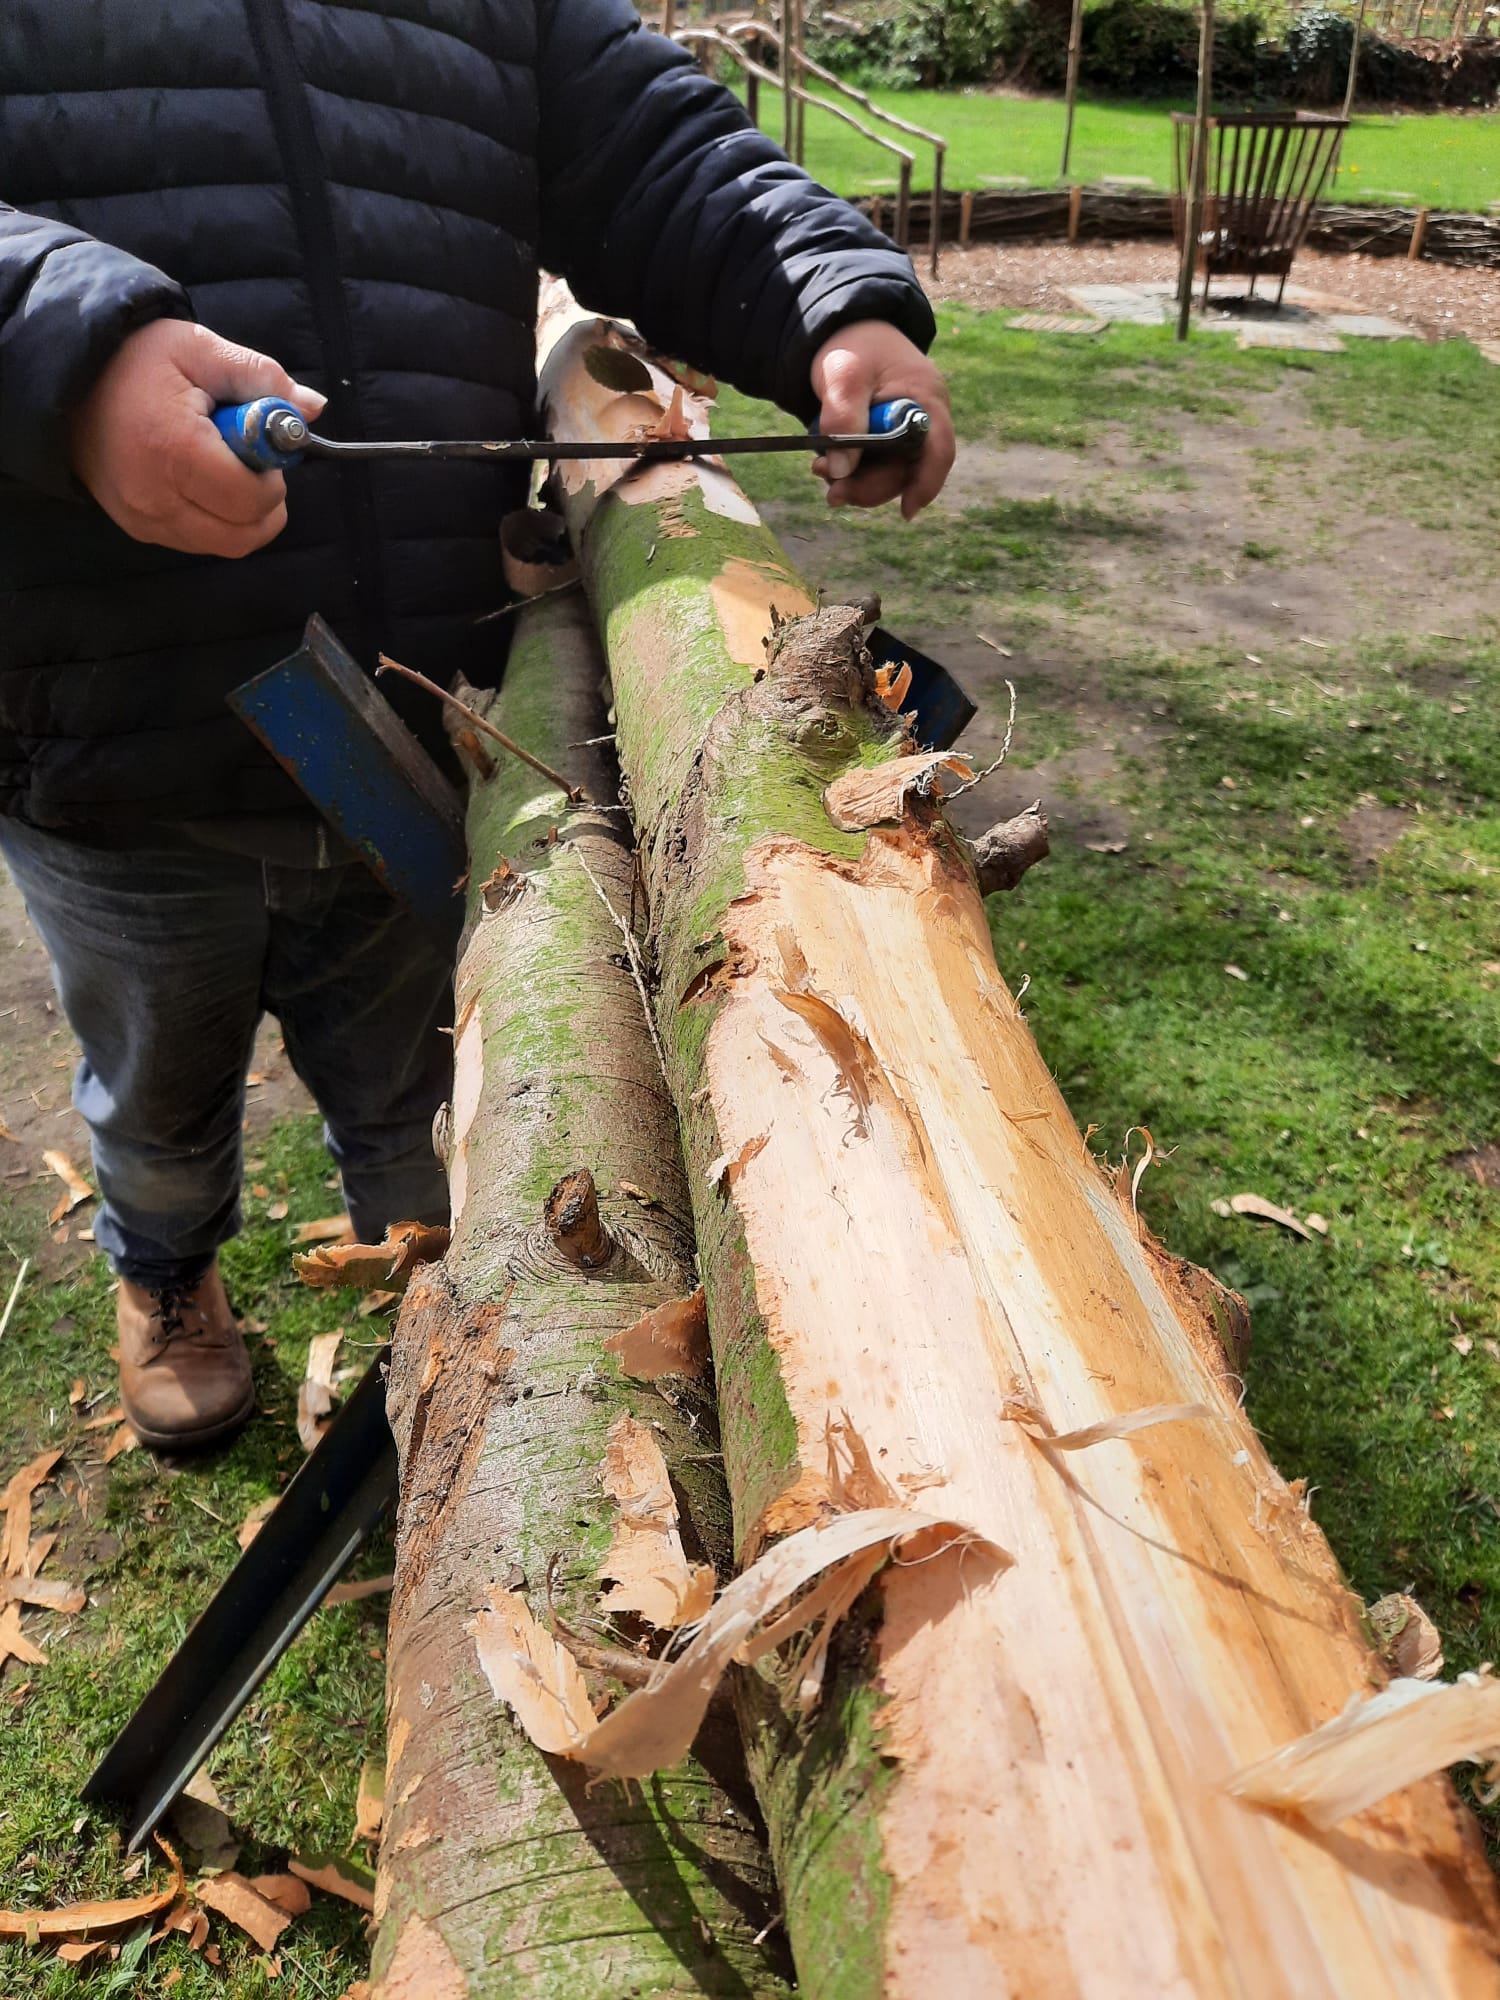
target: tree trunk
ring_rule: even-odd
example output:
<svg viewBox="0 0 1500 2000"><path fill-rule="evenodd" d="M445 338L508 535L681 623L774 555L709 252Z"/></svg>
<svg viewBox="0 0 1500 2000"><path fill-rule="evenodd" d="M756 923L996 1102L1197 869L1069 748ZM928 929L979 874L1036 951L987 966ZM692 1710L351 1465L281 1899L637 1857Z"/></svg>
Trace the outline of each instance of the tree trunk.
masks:
<svg viewBox="0 0 1500 2000"><path fill-rule="evenodd" d="M786 1985L754 1942L776 1904L731 1714L705 1732L698 1755L643 1789L587 1784L578 1765L539 1753L493 1697L476 1654L475 1621L495 1585L521 1592L545 1625L549 1598L574 1632L597 1626L601 1565L617 1513L600 1484L608 1431L624 1412L649 1426L668 1459L689 1553L725 1569L729 1524L709 1389L679 1374L650 1387L624 1380L602 1344L655 1307L693 1291L691 1222L672 1110L619 930L600 899L628 912L631 860L621 818L579 805L507 755L493 763L467 729L459 735L481 770L471 786L469 928L457 975L456 1083L447 1146L455 1232L448 1258L415 1278L396 1329L389 1399L402 1462L397 1571L390 1633L388 1778L377 1896L376 1990L389 2000L472 1995L779 1994ZM603 801L615 788L598 750L576 747L604 730L599 653L578 593L525 611L492 720Z"/></svg>
<svg viewBox="0 0 1500 2000"><path fill-rule="evenodd" d="M998 1576L951 1559L884 1571L835 1641L821 1708L804 1723L772 1671L750 1683L748 1747L769 1823L801 1990L812 2000L904 1996L1453 1996L1495 1992L1496 1897L1473 1825L1442 1778L1414 1786L1328 1834L1231 1799L1225 1781L1384 1679L1325 1542L1244 1419L1220 1338L1231 1303L1207 1277L1165 1254L1083 1143L1002 977L967 856L935 802L882 766L902 749L873 687L853 613L820 611L723 468L593 462L562 467L563 502L605 642L652 926L657 1011L688 1160L740 1560L843 1503L895 1496L968 1524L1014 1557ZM662 418L685 376L615 326L575 321L556 341L542 375L553 435L612 438ZM622 367L601 345L650 361L652 388L621 395ZM707 407L688 393L682 406L702 434Z"/></svg>

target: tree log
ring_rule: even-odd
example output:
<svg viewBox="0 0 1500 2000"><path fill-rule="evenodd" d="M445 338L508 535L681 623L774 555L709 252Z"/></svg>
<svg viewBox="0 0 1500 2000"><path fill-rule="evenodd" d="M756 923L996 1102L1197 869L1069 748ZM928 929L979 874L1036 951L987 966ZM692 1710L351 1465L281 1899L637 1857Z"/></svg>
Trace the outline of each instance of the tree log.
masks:
<svg viewBox="0 0 1500 2000"><path fill-rule="evenodd" d="M1000 1574L953 1557L883 1572L834 1642L821 1709L804 1722L773 1670L750 1682L748 1748L768 1819L801 1988L812 2000L920 1996L1451 1996L1495 1993L1500 1910L1473 1823L1443 1777L1412 1786L1328 1834L1236 1801L1225 1788L1236 1772L1385 1679L1323 1537L1255 1438L1218 1338L1213 1281L1190 1284L1137 1219L1132 1176L1108 1177L1083 1143L1001 975L970 865L929 787L891 775L882 820L874 780L908 748L875 695L855 611L820 610L723 467L587 461L560 468L560 495L606 647L654 941L657 1016L687 1152L740 1560L842 1505L894 1494L968 1524L1014 1558ZM688 378L617 325L574 321L556 340L542 373L543 404L555 436L616 438L684 417L703 435L709 412ZM652 367L652 391L619 396L598 347L628 347ZM868 831L837 831L824 801L832 786L846 826L851 795L870 807Z"/></svg>
<svg viewBox="0 0 1500 2000"><path fill-rule="evenodd" d="M596 1689L618 1689L640 1675L641 1658L599 1627L600 1571L618 1510L600 1485L608 1432L624 1413L647 1425L667 1457L689 1555L725 1569L729 1517L708 1383L677 1374L650 1386L624 1379L602 1344L652 1309L693 1291L691 1222L672 1110L620 932L601 899L629 911L631 859L622 817L577 804L507 755L471 784L469 926L457 977L456 1082L451 1116L440 1121L452 1189L453 1241L446 1259L413 1279L395 1336L389 1401L402 1464L397 1566L390 1635L388 1780L377 1892L376 1990L389 2000L461 1995L782 1994L786 1983L754 1941L775 1910L774 1890L731 1712L705 1730L698 1755L643 1789L588 1784L578 1764L538 1752L491 1691L476 1653L476 1620L497 1586L522 1593L544 1626L550 1601L575 1633ZM605 800L615 783L600 753L576 745L604 730L600 657L580 594L523 611L494 721Z"/></svg>

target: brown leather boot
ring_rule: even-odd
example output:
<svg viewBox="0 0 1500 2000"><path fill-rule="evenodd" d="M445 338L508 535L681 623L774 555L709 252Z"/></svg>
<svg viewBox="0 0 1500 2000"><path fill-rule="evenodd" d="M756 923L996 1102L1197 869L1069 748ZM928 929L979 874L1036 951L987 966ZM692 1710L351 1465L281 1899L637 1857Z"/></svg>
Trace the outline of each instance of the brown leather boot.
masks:
<svg viewBox="0 0 1500 2000"><path fill-rule="evenodd" d="M119 1280L117 1318L119 1336L121 1401L129 1424L144 1444L167 1451L186 1451L227 1439L244 1425L255 1409L250 1362L216 1265L191 1287L152 1289Z"/></svg>

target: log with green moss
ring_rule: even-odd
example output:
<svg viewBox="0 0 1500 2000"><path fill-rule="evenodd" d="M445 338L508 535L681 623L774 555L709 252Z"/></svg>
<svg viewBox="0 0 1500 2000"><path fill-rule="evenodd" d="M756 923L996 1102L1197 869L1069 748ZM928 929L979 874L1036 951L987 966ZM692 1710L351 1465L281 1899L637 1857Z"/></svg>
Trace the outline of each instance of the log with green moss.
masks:
<svg viewBox="0 0 1500 2000"><path fill-rule="evenodd" d="M376 1992L387 2000L455 2000L454 1996L776 1995L786 1986L759 1935L771 1923L775 1894L732 1716L719 1716L692 1758L643 1788L589 1783L577 1763L538 1751L489 1683L480 1653L487 1623L519 1599L544 1631L573 1634L594 1699L632 1686L659 1634L628 1603L658 1601L602 1581L622 1511L605 1466L623 1439L663 1453L680 1521L660 1544L691 1578L727 1562L728 1516L709 1388L687 1341L655 1382L629 1379L603 1343L694 1290L691 1220L672 1109L614 912L629 913L631 856L621 816L578 802L465 727L457 733L471 761L469 924L457 975L456 1081L451 1114L440 1121L452 1192L453 1240L446 1259L415 1277L395 1333L389 1404L402 1460L398 1552L390 1631L387 1782L377 1890ZM605 734L599 653L580 596L561 595L523 613L503 689L486 700L490 719L601 802L615 795L605 756L582 742Z"/></svg>
<svg viewBox="0 0 1500 2000"><path fill-rule="evenodd" d="M856 610L820 608L722 465L564 463L556 480L607 652L650 929L655 1005L689 1168L740 1561L843 1508L904 1503L967 1524L1009 1560L980 1562L975 1549L884 1570L835 1637L816 1706L797 1661L764 1661L743 1689L748 1749L767 1817L801 1989L812 2000L991 2000L991 1996L1452 1996L1496 1992L1497 1897L1474 1827L1439 1775L1331 1827L1232 1792L1235 1775L1381 1685L1386 1673L1321 1535L1250 1429L1224 1346L1239 1303L1157 1246L1136 1216L1134 1175L1107 1176L1084 1144L999 970L970 855L948 825L937 796L959 776L918 755L899 718L901 683L872 669ZM541 382L552 435L587 440L708 432L706 386L614 324L577 317L555 337Z"/></svg>

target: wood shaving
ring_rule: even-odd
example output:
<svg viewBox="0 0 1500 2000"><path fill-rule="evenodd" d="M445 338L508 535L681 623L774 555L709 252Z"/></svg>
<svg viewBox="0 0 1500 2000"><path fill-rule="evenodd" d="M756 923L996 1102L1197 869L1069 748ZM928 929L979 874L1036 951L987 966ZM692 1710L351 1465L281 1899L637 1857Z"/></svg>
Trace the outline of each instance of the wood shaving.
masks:
<svg viewBox="0 0 1500 2000"><path fill-rule="evenodd" d="M326 1245L293 1259L294 1269L301 1282L315 1289L348 1287L367 1292L378 1291L390 1297L403 1290L420 1266L441 1260L449 1248L450 1232L447 1227L404 1222L390 1226L381 1245L367 1245L350 1242Z"/></svg>
<svg viewBox="0 0 1500 2000"><path fill-rule="evenodd" d="M650 1429L624 1413L610 1427L602 1476L604 1488L619 1508L611 1544L598 1573L610 1585L601 1602L608 1613L635 1612L660 1630L672 1630L701 1618L712 1605L717 1578L710 1564L688 1564L678 1530L678 1509L662 1451Z"/></svg>
<svg viewBox="0 0 1500 2000"><path fill-rule="evenodd" d="M292 1919L289 1912L257 1891L246 1878L231 1870L212 1876L197 1885L196 1898L206 1908L224 1917L251 1938L262 1951L270 1951Z"/></svg>
<svg viewBox="0 0 1500 2000"><path fill-rule="evenodd" d="M114 1931L156 1916L174 1904L185 1890L185 1877L180 1861L170 1846L159 1835L153 1836L171 1868L173 1879L165 1889L129 1899L75 1903L45 1910L0 1910L0 1937L27 1938L78 1938L102 1931Z"/></svg>
<svg viewBox="0 0 1500 2000"><path fill-rule="evenodd" d="M477 1658L496 1699L507 1702L529 1739L543 1752L573 1756L583 1747L595 1723L581 1669L568 1648L538 1625L523 1597L512 1591L492 1586L488 1602L465 1629L474 1638Z"/></svg>
<svg viewBox="0 0 1500 2000"><path fill-rule="evenodd" d="M948 774L965 783L974 781L973 767L962 758L944 751L902 756L872 767L851 769L834 781L824 792L824 804L835 827L851 833L902 819L908 798L945 797L944 774Z"/></svg>
<svg viewBox="0 0 1500 2000"><path fill-rule="evenodd" d="M1051 1449L1069 1451L1085 1449L1101 1442L1128 1437L1139 1431L1167 1423L1182 1421L1218 1421L1218 1414L1208 1406L1200 1403L1148 1406L1105 1419L1088 1426L1061 1433L1051 1432L1040 1412L1027 1405L1014 1402L1006 1405L1002 1414L1016 1423L1033 1439Z"/></svg>
<svg viewBox="0 0 1500 2000"><path fill-rule="evenodd" d="M37 1487L49 1480L63 1453L60 1447L41 1452L13 1475L0 1495L0 1506L6 1513L5 1537L0 1542L0 1576L14 1576L25 1573L30 1545L32 1514L32 1496Z"/></svg>
<svg viewBox="0 0 1500 2000"><path fill-rule="evenodd" d="M635 1380L650 1381L672 1373L700 1379L706 1372L710 1355L704 1290L700 1285L691 1295L655 1308L629 1328L608 1337L602 1345L617 1358L623 1373Z"/></svg>
<svg viewBox="0 0 1500 2000"><path fill-rule="evenodd" d="M305 1451L311 1453L324 1435L333 1403L333 1373L337 1351L343 1336L341 1328L314 1337L310 1343L304 1379L299 1387L297 1414L297 1433Z"/></svg>
<svg viewBox="0 0 1500 2000"><path fill-rule="evenodd" d="M1500 1756L1500 1680L1467 1674L1455 1683L1403 1678L1365 1702L1355 1697L1340 1716L1242 1770L1227 1784L1230 1794L1247 1802L1298 1814L1320 1830L1330 1828L1397 1791L1460 1761L1479 1761L1493 1768Z"/></svg>
<svg viewBox="0 0 1500 2000"><path fill-rule="evenodd" d="M349 1216L345 1213L314 1220L298 1226L293 1234L293 1242L299 1244L322 1244L348 1241L352 1236L352 1227Z"/></svg>
<svg viewBox="0 0 1500 2000"><path fill-rule="evenodd" d="M55 1226L77 1207L94 1198L94 1191L63 1152L49 1150L43 1154L44 1165L64 1183L65 1192L50 1211L49 1222Z"/></svg>
<svg viewBox="0 0 1500 2000"><path fill-rule="evenodd" d="M1229 1208L1236 1215L1272 1222L1307 1241L1314 1241L1314 1232L1288 1210L1253 1193L1241 1193L1229 1198Z"/></svg>

